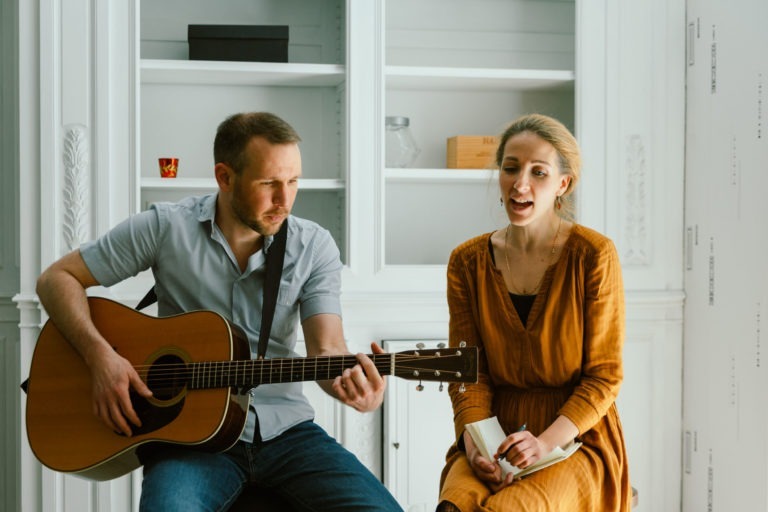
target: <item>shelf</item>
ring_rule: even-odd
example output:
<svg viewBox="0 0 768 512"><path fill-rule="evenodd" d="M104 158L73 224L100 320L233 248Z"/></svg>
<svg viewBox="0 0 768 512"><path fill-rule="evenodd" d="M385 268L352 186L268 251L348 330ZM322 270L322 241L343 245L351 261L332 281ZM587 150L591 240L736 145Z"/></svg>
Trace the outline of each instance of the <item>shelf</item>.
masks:
<svg viewBox="0 0 768 512"><path fill-rule="evenodd" d="M456 90L506 90L510 89L521 90L535 90L564 88L573 84L575 79L575 73L570 70L505 69L483 68L416 67L412 66L387 66L385 70L387 87L395 89Z"/></svg>
<svg viewBox="0 0 768 512"><path fill-rule="evenodd" d="M438 182L442 183L449 182L460 182L465 183L486 182L490 180L495 180L497 176L497 171L486 169L426 169L404 168L387 168L385 171L385 177L388 182Z"/></svg>
<svg viewBox="0 0 768 512"><path fill-rule="evenodd" d="M141 84L225 85L325 87L341 85L345 79L345 69L343 65L326 64L273 63L251 62L203 61L147 59L141 59Z"/></svg>
<svg viewBox="0 0 768 512"><path fill-rule="evenodd" d="M215 178L158 178L141 178L141 190L173 190L196 191L212 191L218 188ZM299 179L299 190L342 190L346 187L344 181L335 179Z"/></svg>

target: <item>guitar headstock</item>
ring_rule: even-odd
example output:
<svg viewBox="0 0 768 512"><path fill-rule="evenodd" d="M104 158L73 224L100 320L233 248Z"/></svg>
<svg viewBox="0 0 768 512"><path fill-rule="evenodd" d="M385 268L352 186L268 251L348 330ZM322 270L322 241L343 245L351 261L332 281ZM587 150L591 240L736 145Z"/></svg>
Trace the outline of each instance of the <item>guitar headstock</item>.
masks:
<svg viewBox="0 0 768 512"><path fill-rule="evenodd" d="M402 351L395 354L395 376L409 380L428 381L474 383L478 381L477 368L478 351L477 347L462 346L458 347L448 347L433 349L420 349Z"/></svg>

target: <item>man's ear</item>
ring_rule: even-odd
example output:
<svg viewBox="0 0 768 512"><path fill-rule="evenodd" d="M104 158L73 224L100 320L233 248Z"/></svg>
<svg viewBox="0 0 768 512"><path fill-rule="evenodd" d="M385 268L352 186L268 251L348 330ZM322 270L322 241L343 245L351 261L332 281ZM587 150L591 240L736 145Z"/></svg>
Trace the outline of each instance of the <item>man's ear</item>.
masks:
<svg viewBox="0 0 768 512"><path fill-rule="evenodd" d="M229 191L233 185L234 174L234 170L225 163L216 163L214 169L215 177L219 188L223 191Z"/></svg>

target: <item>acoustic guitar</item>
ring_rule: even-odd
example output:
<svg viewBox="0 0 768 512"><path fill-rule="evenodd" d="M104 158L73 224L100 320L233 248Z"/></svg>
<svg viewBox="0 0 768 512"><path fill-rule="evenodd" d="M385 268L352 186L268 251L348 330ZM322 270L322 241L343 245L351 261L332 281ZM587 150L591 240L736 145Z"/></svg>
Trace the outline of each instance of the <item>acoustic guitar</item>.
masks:
<svg viewBox="0 0 768 512"><path fill-rule="evenodd" d="M119 354L131 362L153 393L149 400L132 394L133 405L142 422L129 437L114 432L92 413L91 373L79 355L50 320L43 326L34 351L27 387L27 434L32 451L42 464L56 471L75 474L93 480L107 480L126 474L139 467L141 451L156 448L160 444L184 445L210 451L223 451L235 444L244 430L250 389L259 385L332 379L358 363L354 355L296 358L250 359L249 346L244 336L222 316L212 311L197 311L161 318L146 315L109 299L89 298L91 316L96 326ZM380 373L413 380L468 383L477 381L477 346L439 349L419 349L395 353L369 355Z"/></svg>

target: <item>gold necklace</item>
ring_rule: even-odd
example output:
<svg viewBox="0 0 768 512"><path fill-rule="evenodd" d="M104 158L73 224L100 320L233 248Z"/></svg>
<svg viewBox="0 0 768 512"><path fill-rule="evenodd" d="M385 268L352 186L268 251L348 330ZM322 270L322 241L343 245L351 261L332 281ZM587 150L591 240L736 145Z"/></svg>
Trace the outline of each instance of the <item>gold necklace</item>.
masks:
<svg viewBox="0 0 768 512"><path fill-rule="evenodd" d="M552 260L556 250L556 244L560 231L562 223L562 217L560 217L557 229L552 241L552 245L548 263L535 287L529 292L524 287L519 295L535 295L538 291L543 281L543 279ZM508 255L509 251L509 229L510 225L508 225L505 232L505 248L504 252L506 265L507 267L509 280L515 293L520 290L514 282L512 278L512 273Z"/></svg>

